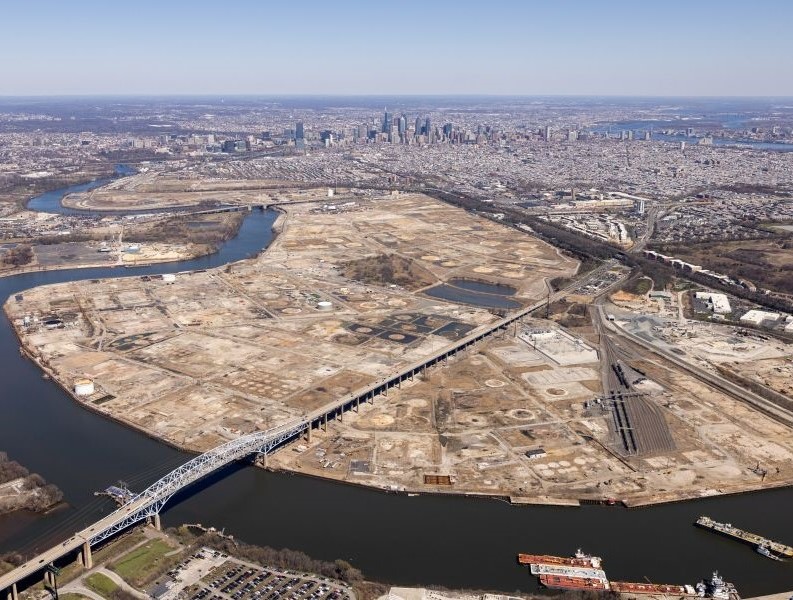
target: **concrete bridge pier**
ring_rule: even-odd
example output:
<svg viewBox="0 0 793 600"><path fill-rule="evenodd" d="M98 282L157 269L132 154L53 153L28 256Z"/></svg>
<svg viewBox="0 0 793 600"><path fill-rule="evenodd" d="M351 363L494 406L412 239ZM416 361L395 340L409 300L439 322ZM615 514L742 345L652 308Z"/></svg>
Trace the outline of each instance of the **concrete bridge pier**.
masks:
<svg viewBox="0 0 793 600"><path fill-rule="evenodd" d="M326 413L323 418L323 427L324 431L327 431L327 427L328 417L327 413Z"/></svg>
<svg viewBox="0 0 793 600"><path fill-rule="evenodd" d="M312 441L312 437L313 421L309 421L309 422L307 430L307 442L310 444Z"/></svg>
<svg viewBox="0 0 793 600"><path fill-rule="evenodd" d="M18 600L18 595L16 583L14 583L8 591L7 596L6 595L7 600Z"/></svg>
<svg viewBox="0 0 793 600"><path fill-rule="evenodd" d="M50 571L46 570L44 572L44 577L43 582L45 587L55 588L54 587L54 577L53 575Z"/></svg>
<svg viewBox="0 0 793 600"><path fill-rule="evenodd" d="M359 411L360 402L360 398L358 397L356 397L355 404L355 410L357 414Z"/></svg>
<svg viewBox="0 0 793 600"><path fill-rule="evenodd" d="M162 531L161 519L159 513L155 513L152 517L152 524L154 528L158 531Z"/></svg>
<svg viewBox="0 0 793 600"><path fill-rule="evenodd" d="M93 567L93 563L90 542L86 541L83 545L81 550L79 554L79 561L85 569L90 569Z"/></svg>
<svg viewBox="0 0 793 600"><path fill-rule="evenodd" d="M343 404L339 409L339 421L343 423L343 418L344 408Z"/></svg>

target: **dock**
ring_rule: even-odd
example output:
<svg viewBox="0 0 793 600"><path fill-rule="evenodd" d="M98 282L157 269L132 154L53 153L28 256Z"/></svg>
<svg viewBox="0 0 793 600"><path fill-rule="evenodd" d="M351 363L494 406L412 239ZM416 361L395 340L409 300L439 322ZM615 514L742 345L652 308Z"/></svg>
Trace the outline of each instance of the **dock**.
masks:
<svg viewBox="0 0 793 600"><path fill-rule="evenodd" d="M696 520L695 524L700 527L707 529L738 540L756 547L756 548L765 547L771 552L781 557L789 558L793 558L793 547L738 528L729 523L720 523L706 516L701 516Z"/></svg>
<svg viewBox="0 0 793 600"><path fill-rule="evenodd" d="M117 505L121 506L132 500L136 494L133 493L125 487L114 486L110 486L103 491L94 493L95 496L105 496L109 497L115 501Z"/></svg>

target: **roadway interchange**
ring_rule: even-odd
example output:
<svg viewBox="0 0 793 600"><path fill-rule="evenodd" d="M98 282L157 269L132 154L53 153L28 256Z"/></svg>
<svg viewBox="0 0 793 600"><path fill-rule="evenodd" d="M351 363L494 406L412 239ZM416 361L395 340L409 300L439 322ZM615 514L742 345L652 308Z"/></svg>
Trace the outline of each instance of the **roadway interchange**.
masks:
<svg viewBox="0 0 793 600"><path fill-rule="evenodd" d="M149 518L159 525L159 513L165 504L175 493L228 464L251 455L265 454L304 434L311 435L311 430L326 425L329 419L342 418L344 412L357 408L363 402L373 402L376 396L387 395L389 389L400 386L403 381L410 380L427 368L435 365L520 321L529 314L549 303L556 301L594 280L616 265L616 261L608 261L566 287L533 304L457 341L438 352L406 367L389 377L357 390L341 399L276 428L240 437L197 456L168 474L116 510L59 544L54 546L0 577L0 591L7 591L7 600L17 600L17 584L44 569L50 564L80 549L80 559L84 566L91 566L91 546L101 542L122 530Z"/></svg>

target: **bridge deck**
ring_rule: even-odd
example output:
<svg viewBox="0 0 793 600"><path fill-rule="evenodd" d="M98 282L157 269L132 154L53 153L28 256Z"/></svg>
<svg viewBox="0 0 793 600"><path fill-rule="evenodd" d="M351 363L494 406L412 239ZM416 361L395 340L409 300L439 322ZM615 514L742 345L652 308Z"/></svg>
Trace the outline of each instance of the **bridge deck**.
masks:
<svg viewBox="0 0 793 600"><path fill-rule="evenodd" d="M548 299L537 302L470 334L430 356L408 365L389 377L357 390L341 399L315 410L301 419L292 421L269 431L251 434L225 444L196 457L156 482L132 500L62 543L47 550L22 565L0 577L0 591L8 589L13 585L79 548L85 543L95 544L118 531L148 517L152 507L156 507L155 513L175 493L223 466L248 455L267 449L269 444L277 440L276 446L315 425L323 418L345 408L356 400L362 401L390 388L424 368L435 364L439 361L508 326L537 309L564 296L583 282L579 281L551 295ZM194 470L176 480L169 479L173 475L193 463L197 465ZM586 280L608 267L607 263L585 276ZM227 455L219 455L225 447L229 447ZM205 457L212 456L213 460L201 461Z"/></svg>

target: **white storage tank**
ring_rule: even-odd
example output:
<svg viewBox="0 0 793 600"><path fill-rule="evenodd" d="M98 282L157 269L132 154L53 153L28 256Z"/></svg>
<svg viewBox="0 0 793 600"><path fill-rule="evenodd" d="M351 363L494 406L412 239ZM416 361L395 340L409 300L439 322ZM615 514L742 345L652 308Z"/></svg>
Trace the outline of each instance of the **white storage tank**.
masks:
<svg viewBox="0 0 793 600"><path fill-rule="evenodd" d="M92 395L95 391L95 386L93 381L89 379L79 379L75 381L74 391L76 395L81 396L88 396Z"/></svg>
<svg viewBox="0 0 793 600"><path fill-rule="evenodd" d="M317 309L323 311L328 311L332 309L332 303L328 301L321 301L317 303Z"/></svg>

